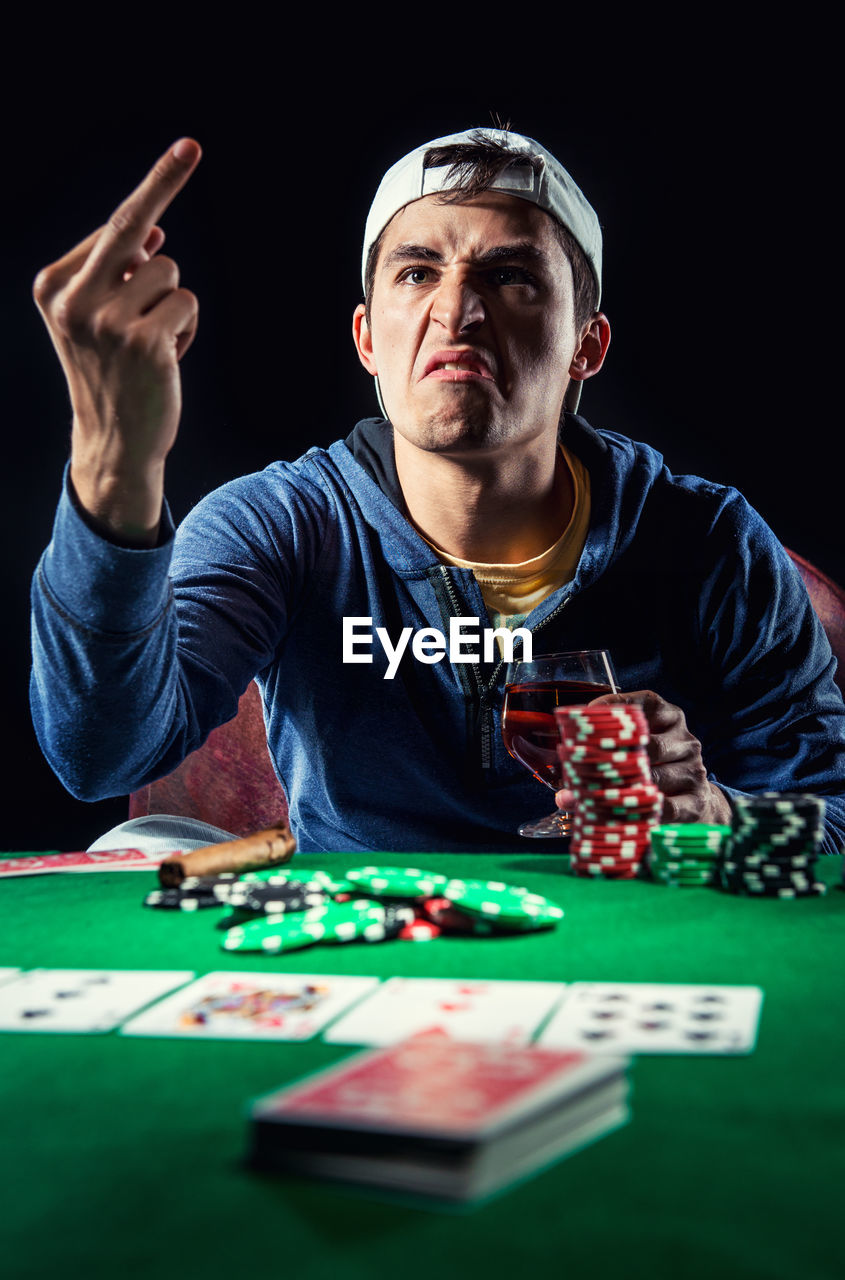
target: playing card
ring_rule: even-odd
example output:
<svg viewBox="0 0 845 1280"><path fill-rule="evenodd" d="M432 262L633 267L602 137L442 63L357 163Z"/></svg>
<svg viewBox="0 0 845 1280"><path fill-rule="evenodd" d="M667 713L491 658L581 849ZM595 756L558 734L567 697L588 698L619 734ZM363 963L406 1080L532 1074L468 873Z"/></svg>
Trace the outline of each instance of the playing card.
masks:
<svg viewBox="0 0 845 1280"><path fill-rule="evenodd" d="M331 1042L381 1046L391 1044L420 1032L436 1031L458 1040L518 1045L528 1043L543 1019L559 999L565 988L564 983L438 979L396 978L388 979L369 999L342 1018L325 1033L324 1039Z"/></svg>
<svg viewBox="0 0 845 1280"><path fill-rule="evenodd" d="M281 1040L303 1040L309 1038L343 1010L380 984L377 977L265 973L215 972L206 975L130 1021L122 1029L123 1034L138 1035Z"/></svg>
<svg viewBox="0 0 845 1280"><path fill-rule="evenodd" d="M579 982L571 983L562 1002L537 1041L547 1048L582 1048L597 1053L630 1054L669 1053L740 1054L752 1052L756 1039L763 992L760 987L637 983Z"/></svg>
<svg viewBox="0 0 845 1280"><path fill-rule="evenodd" d="M0 970L0 985L10 980L11 978L20 973L20 969L15 967L2 967Z"/></svg>
<svg viewBox="0 0 845 1280"><path fill-rule="evenodd" d="M105 1032L111 1030L132 1013L195 976L194 971L178 971L55 969L35 969L0 986L0 1030L74 1032Z"/></svg>
<svg viewBox="0 0 845 1280"><path fill-rule="evenodd" d="M626 1058L497 1043L461 1042L442 1032L428 1032L394 1044L364 1050L327 1069L256 1101L252 1108L250 1163L259 1168L297 1172L431 1195L447 1201L476 1200L525 1177L622 1125L628 1119Z"/></svg>
<svg viewBox="0 0 845 1280"><path fill-rule="evenodd" d="M16 857L10 856L0 859L0 877L15 877L53 872L83 872L125 870L154 870L166 855L161 852L152 853L131 849L96 852L74 852L35 854Z"/></svg>
<svg viewBox="0 0 845 1280"><path fill-rule="evenodd" d="M533 1109L579 1095L598 1081L619 1077L627 1062L578 1052L475 1042L460 1042L441 1034L423 1033L389 1046L368 1050L261 1099L255 1110L269 1119L284 1117L324 1125L354 1123L375 1130L397 1130L427 1134L486 1133Z"/></svg>

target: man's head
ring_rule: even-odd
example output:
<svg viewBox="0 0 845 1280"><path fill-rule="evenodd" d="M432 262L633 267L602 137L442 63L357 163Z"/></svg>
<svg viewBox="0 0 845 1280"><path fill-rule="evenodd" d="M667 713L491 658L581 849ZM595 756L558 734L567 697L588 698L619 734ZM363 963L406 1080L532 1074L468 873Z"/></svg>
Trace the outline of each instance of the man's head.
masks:
<svg viewBox="0 0 845 1280"><path fill-rule="evenodd" d="M371 205L365 229L362 270L366 306L370 308L375 269L384 230L399 210L418 198L437 193L444 203L459 202L488 190L499 190L534 203L552 217L560 244L572 267L575 291L575 319L579 328L599 307L601 292L602 236L597 215L565 169L550 152L528 137L502 129L476 129L434 140L414 150L387 171Z"/></svg>
<svg viewBox="0 0 845 1280"><path fill-rule="evenodd" d="M500 130L479 130L439 139L412 152L388 171L381 183L367 221L362 265L366 302L356 310L355 337L362 363L377 377L383 405L399 431L420 414L476 418L479 443L486 409L499 421L500 433L514 430L504 420L518 413L525 428L536 413L550 414L556 398L558 411L568 385L567 407L574 409L581 380L599 370L610 331L598 309L601 284L601 235L598 218L568 174L548 152L530 139ZM480 364L473 379L470 370L426 369L443 351L461 353ZM451 385L433 388L428 381L432 371L435 379ZM534 399L526 395L526 379L533 382Z"/></svg>

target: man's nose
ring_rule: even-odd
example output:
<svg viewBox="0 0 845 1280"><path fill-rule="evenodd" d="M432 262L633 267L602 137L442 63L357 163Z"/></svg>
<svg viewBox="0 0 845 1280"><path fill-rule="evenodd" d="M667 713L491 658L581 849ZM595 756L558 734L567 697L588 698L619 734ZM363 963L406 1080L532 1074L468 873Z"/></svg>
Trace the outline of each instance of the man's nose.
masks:
<svg viewBox="0 0 845 1280"><path fill-rule="evenodd" d="M469 279L459 276L447 276L440 281L431 311L432 317L450 333L456 336L471 330L482 323L486 314L482 298Z"/></svg>

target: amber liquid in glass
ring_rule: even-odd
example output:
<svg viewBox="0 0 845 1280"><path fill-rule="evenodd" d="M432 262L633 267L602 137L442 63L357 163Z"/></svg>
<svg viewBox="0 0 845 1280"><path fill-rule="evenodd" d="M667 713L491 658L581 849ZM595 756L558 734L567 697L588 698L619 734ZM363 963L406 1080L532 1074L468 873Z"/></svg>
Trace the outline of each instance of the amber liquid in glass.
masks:
<svg viewBox="0 0 845 1280"><path fill-rule="evenodd" d="M557 751L560 740L553 708L585 704L602 695L614 692L610 684L570 680L506 685L502 725L503 739L510 754L533 773L536 778L556 792L562 787L562 779Z"/></svg>

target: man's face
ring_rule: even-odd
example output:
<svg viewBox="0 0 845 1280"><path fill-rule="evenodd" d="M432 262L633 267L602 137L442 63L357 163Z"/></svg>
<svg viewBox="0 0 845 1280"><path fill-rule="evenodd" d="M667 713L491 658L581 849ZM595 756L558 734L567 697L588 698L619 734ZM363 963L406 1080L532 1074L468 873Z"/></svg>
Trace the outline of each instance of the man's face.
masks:
<svg viewBox="0 0 845 1280"><path fill-rule="evenodd" d="M525 200L490 191L461 204L443 204L431 195L404 207L386 227L376 268L369 326L360 306L355 313L355 338L362 364L377 377L390 421L404 438L422 449L453 454L474 453L532 439L547 431L556 432L571 364L578 344L574 325L572 273L549 216Z"/></svg>

